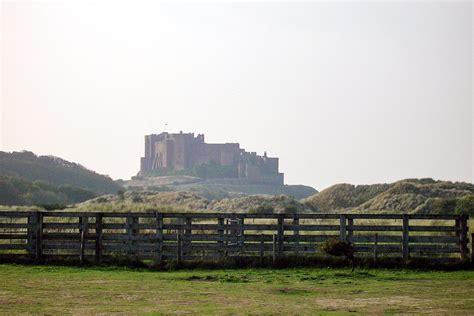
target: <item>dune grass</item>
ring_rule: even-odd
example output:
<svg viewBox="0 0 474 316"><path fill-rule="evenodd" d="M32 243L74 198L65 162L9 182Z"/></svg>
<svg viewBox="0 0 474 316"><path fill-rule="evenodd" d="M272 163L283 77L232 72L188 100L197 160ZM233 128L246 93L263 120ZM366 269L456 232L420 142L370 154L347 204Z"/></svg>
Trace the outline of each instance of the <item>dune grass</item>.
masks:
<svg viewBox="0 0 474 316"><path fill-rule="evenodd" d="M163 272L111 267L86 268L57 266L32 266L1 264L0 269L2 284L0 291L0 314L6 315L19 314L110 314L114 313L129 314L180 314L184 313L213 315L232 314L392 314L402 313L451 314L470 314L474 309L474 271L430 271L366 269L351 273L349 269L288 269L186 270Z"/></svg>

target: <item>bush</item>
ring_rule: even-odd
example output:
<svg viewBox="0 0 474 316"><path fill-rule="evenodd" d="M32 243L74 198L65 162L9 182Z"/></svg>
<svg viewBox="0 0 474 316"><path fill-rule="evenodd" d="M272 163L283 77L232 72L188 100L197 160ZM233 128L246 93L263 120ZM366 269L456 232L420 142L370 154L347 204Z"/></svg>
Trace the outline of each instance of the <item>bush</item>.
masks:
<svg viewBox="0 0 474 316"><path fill-rule="evenodd" d="M142 197L139 195L135 193L136 194L133 194L131 199L133 203L142 203L143 201Z"/></svg>
<svg viewBox="0 0 474 316"><path fill-rule="evenodd" d="M470 195L459 198L456 204L455 211L456 214L465 214L469 215L474 216L474 195Z"/></svg>
<svg viewBox="0 0 474 316"><path fill-rule="evenodd" d="M457 200L453 198L438 198L440 199L435 199L432 206L432 211L436 214L454 214L457 203Z"/></svg>
<svg viewBox="0 0 474 316"><path fill-rule="evenodd" d="M119 190L117 191L117 195L118 195L120 200L124 200L124 196L125 192L124 190Z"/></svg>
<svg viewBox="0 0 474 316"><path fill-rule="evenodd" d="M354 270L354 251L353 247L351 243L347 241L343 241L333 238L335 239L330 239L323 243L320 248L324 252L330 255L338 257L345 257L351 262L352 266L352 270Z"/></svg>
<svg viewBox="0 0 474 316"><path fill-rule="evenodd" d="M289 205L285 207L284 212L286 214L293 214L298 213L298 209L296 205Z"/></svg>
<svg viewBox="0 0 474 316"><path fill-rule="evenodd" d="M256 209L252 209L249 211L250 213L259 214L269 214L274 213L274 207L270 205L266 204L262 204L264 205L259 205Z"/></svg>
<svg viewBox="0 0 474 316"><path fill-rule="evenodd" d="M62 204L43 204L41 205L36 205L39 207L43 208L43 209L48 211L59 210L63 210L67 208L67 206Z"/></svg>

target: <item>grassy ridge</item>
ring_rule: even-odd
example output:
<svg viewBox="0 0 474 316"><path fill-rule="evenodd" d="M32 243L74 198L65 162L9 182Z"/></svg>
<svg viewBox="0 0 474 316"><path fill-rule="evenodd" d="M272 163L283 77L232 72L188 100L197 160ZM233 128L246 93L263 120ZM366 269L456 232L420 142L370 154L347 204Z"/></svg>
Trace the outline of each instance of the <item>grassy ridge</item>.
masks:
<svg viewBox="0 0 474 316"><path fill-rule="evenodd" d="M348 184L338 184L330 187L304 200L303 202L317 211L328 211L349 209L361 212L372 212L389 211L409 213L453 213L455 208L452 204L456 204L456 200L469 196L474 196L474 184L460 182L438 181L431 179L406 179L394 183L388 184L360 185L356 186Z"/></svg>
<svg viewBox="0 0 474 316"><path fill-rule="evenodd" d="M167 272L140 271L121 268L80 268L53 266L0 265L0 277L2 281L0 301L2 314L110 314L114 313L135 314L180 314L184 313L214 315L231 314L296 314L300 315L321 314L390 314L394 313L461 314L470 314L474 308L474 271L445 272L441 271L379 270L356 270L355 274L346 269L288 269L190 270Z"/></svg>
<svg viewBox="0 0 474 316"><path fill-rule="evenodd" d="M29 181L14 176L2 175L0 173L0 204L11 205L41 205L50 204L62 205L81 202L96 197L94 192L82 188L67 186L57 186L37 181Z"/></svg>
<svg viewBox="0 0 474 316"><path fill-rule="evenodd" d="M69 162L56 157L44 156L37 156L30 152L14 152L12 153L0 152L0 204L9 205L63 204L68 204L81 202L106 193L115 193L121 188L111 178L101 175L89 170L78 164Z"/></svg>
<svg viewBox="0 0 474 316"><path fill-rule="evenodd" d="M57 186L68 186L77 187L89 190L97 194L116 193L120 186L115 183L111 178L87 169L79 164L70 162L57 157L47 156L37 156L30 152L14 152L12 153L0 152L0 173L14 176L31 181L39 181Z"/></svg>

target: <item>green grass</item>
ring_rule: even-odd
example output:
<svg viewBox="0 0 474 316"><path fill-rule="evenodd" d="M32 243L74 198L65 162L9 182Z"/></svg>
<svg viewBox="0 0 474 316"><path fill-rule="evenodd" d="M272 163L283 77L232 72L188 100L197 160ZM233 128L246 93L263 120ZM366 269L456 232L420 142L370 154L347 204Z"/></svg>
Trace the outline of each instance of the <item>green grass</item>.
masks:
<svg viewBox="0 0 474 316"><path fill-rule="evenodd" d="M0 266L0 314L107 314L111 313L132 314L226 314L372 314L424 313L429 314L470 314L474 309L474 271L430 271L366 269L351 273L349 269L285 269L189 270L162 272L122 268L86 268L55 266L31 266L4 264Z"/></svg>

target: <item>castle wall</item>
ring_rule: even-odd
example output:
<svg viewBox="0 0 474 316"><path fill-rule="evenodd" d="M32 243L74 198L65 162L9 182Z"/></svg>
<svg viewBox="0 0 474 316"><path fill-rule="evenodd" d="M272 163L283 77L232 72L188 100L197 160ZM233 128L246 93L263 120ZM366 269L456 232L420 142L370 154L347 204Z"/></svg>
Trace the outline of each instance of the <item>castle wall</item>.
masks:
<svg viewBox="0 0 474 316"><path fill-rule="evenodd" d="M194 133L181 133L175 134L163 133L156 135L154 134L145 136L145 156L140 159L140 174L145 175L150 172L161 169L168 170L182 170L209 163L213 161L224 166L234 166L238 177L246 180L246 183L263 184L283 184L283 174L278 172L279 164L278 158L272 158L265 156L260 156L253 152L247 152L237 143L213 144L208 144L204 142L204 135L200 134L194 137Z"/></svg>
<svg viewBox="0 0 474 316"><path fill-rule="evenodd" d="M277 158L270 158L266 157L265 160L265 169L267 173L278 173L279 165L279 159Z"/></svg>

